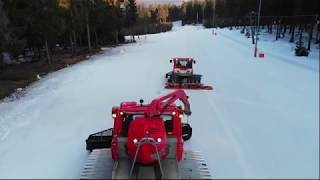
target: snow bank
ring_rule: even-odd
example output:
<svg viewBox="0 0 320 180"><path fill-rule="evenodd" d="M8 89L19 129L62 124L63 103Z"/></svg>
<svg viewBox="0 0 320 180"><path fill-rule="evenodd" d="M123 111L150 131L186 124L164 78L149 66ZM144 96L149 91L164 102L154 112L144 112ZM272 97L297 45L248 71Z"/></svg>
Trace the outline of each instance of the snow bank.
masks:
<svg viewBox="0 0 320 180"><path fill-rule="evenodd" d="M202 75L204 83L214 85L214 91L187 91L190 97L192 112L190 119L194 132L192 139L186 143L186 148L202 151L215 178L317 178L319 174L319 56L314 55L301 59L294 57L286 42L275 42L261 41L261 46L267 57L263 59L253 59L253 49L248 40L238 32L220 29L217 36L212 36L211 29L204 29L199 26L174 27L172 32L149 35L145 38L138 39L138 43L105 50L103 54L94 56L89 60L48 75L30 86L23 97L14 101L0 103L0 178L78 178L88 155L85 149L85 140L90 133L112 127L111 108L125 100L138 100L142 98L147 102L169 90L163 89L165 73L171 70L170 57L190 56L198 60L194 71ZM277 47L277 52L272 50Z"/></svg>

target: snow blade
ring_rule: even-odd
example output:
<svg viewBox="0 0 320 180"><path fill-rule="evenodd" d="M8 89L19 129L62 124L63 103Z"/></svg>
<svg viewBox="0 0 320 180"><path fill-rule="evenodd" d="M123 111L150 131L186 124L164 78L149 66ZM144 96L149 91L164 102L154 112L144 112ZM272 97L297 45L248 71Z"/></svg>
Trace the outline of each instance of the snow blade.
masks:
<svg viewBox="0 0 320 180"><path fill-rule="evenodd" d="M112 137L113 133L113 128L112 128L102 131L89 135L88 139L86 141L86 148L88 151L92 151L94 149L110 148L111 146Z"/></svg>
<svg viewBox="0 0 320 180"><path fill-rule="evenodd" d="M211 86L201 84L187 83L166 83L165 88L168 89L186 89L203 90L213 90L213 87Z"/></svg>

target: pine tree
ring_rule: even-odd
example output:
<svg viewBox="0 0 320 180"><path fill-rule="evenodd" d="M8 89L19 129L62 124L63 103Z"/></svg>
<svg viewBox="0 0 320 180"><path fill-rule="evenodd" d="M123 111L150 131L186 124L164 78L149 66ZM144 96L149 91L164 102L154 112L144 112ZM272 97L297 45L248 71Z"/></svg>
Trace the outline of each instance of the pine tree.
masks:
<svg viewBox="0 0 320 180"><path fill-rule="evenodd" d="M157 24L155 23L159 22L159 13L158 8L154 8L156 9L151 9L150 12L151 15L150 16L152 24Z"/></svg>
<svg viewBox="0 0 320 180"><path fill-rule="evenodd" d="M213 0L206 0L204 6L204 16L203 25L208 28L214 27L213 26L213 19L214 7Z"/></svg>
<svg viewBox="0 0 320 180"><path fill-rule="evenodd" d="M128 20L128 25L131 26L135 24L137 19L137 9L135 0L129 0L128 9L128 14L127 12Z"/></svg>
<svg viewBox="0 0 320 180"><path fill-rule="evenodd" d="M299 39L296 43L295 54L297 56L308 56L309 52L308 51L304 46L304 42L302 40L302 35L303 31L300 27Z"/></svg>
<svg viewBox="0 0 320 180"><path fill-rule="evenodd" d="M7 26L2 30L6 33L2 34L1 32L3 39L4 37L4 42L0 44L2 44L3 51L8 52L13 56L13 58L17 57L18 55L22 53L27 43L27 39L26 36L28 33L27 29L28 25L28 17L24 15L27 14L29 6L27 2L15 0L10 0L12 1L2 1L2 7L4 11L0 14L6 15L2 17L3 19L2 24Z"/></svg>
<svg viewBox="0 0 320 180"><path fill-rule="evenodd" d="M137 13L137 9L135 0L130 0L128 1L127 14L127 27L131 27L135 25L137 18L138 14ZM133 40L134 42L134 33L131 29L131 32Z"/></svg>
<svg viewBox="0 0 320 180"><path fill-rule="evenodd" d="M0 43L0 64L2 61L2 52L5 48L7 43L9 40L9 36L8 27L9 21L6 14L5 13L3 7L2 0L0 0Z"/></svg>

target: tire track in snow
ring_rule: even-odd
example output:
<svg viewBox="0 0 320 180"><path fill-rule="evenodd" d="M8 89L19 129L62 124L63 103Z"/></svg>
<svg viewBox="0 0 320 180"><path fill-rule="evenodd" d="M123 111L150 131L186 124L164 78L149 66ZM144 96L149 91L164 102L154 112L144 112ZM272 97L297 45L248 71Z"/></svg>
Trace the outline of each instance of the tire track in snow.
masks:
<svg viewBox="0 0 320 180"><path fill-rule="evenodd" d="M235 136L232 131L232 127L228 122L227 120L222 120L224 119L222 113L219 112L219 110L213 101L211 97L207 94L206 95L207 99L210 109L212 109L213 113L216 114L217 120L222 126L223 130L227 136L227 139L229 139L234 148L234 152L236 152L236 157L237 157L239 162L241 165L240 167L243 171L245 177L253 177L253 174L249 165L241 148L241 147L240 143L236 140Z"/></svg>

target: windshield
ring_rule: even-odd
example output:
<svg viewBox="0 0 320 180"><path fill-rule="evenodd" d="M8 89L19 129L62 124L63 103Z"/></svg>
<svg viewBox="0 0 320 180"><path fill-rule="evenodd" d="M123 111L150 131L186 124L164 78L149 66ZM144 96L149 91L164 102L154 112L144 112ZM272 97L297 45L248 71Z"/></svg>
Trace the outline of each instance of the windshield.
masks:
<svg viewBox="0 0 320 180"><path fill-rule="evenodd" d="M179 62L178 60L176 66L179 67L184 67L191 68L192 66L192 62L187 60L180 60Z"/></svg>

